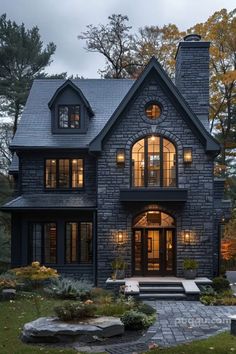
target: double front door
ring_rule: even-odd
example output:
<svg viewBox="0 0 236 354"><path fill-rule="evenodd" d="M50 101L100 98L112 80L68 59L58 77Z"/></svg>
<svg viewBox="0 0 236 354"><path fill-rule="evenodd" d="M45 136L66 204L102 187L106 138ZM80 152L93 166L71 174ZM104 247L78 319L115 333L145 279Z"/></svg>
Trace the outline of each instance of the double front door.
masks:
<svg viewBox="0 0 236 354"><path fill-rule="evenodd" d="M174 263L175 265L175 256L174 229L160 228L147 229L134 229L133 234L133 271L134 275L150 276L155 275L175 275Z"/></svg>

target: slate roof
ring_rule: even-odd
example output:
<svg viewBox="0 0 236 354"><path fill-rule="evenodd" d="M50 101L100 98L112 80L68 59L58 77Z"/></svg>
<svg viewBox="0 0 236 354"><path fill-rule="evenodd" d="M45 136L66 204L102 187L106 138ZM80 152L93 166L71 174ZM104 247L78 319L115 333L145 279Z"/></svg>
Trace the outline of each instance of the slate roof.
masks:
<svg viewBox="0 0 236 354"><path fill-rule="evenodd" d="M96 201L95 197L93 198L89 197L85 194L78 194L72 193L68 194L64 193L59 194L55 193L47 193L43 194L35 194L31 195L31 194L19 196L12 200L4 204L4 206L0 209L2 210L31 209L29 210L38 209L72 209L89 208L93 209L96 208Z"/></svg>
<svg viewBox="0 0 236 354"><path fill-rule="evenodd" d="M34 80L22 117L11 145L13 149L26 147L33 148L86 148L102 129L133 84L134 80L125 79L120 80L116 79L80 79L72 80L73 84L79 88L88 101L95 115L90 118L90 123L86 134L72 134L68 136L68 134L51 134L51 114L48 104L57 90L66 80L55 79L51 80L43 79L45 80Z"/></svg>

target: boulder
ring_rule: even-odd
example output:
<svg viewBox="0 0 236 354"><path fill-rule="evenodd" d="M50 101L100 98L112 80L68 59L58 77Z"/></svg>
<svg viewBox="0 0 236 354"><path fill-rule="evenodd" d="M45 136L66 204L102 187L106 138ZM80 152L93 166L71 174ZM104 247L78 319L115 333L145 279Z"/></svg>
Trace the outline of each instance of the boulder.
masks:
<svg viewBox="0 0 236 354"><path fill-rule="evenodd" d="M5 300L11 300L15 299L16 295L16 290L14 289L3 289L2 292L2 299Z"/></svg>
<svg viewBox="0 0 236 354"><path fill-rule="evenodd" d="M67 342L80 341L84 343L88 343L96 341L99 338L106 338L123 334L124 332L124 326L119 318L108 317L92 318L85 321L77 322L65 322L61 321L56 317L41 317L34 321L25 324L23 328L22 339L24 342L35 343L55 343L60 342L64 343Z"/></svg>

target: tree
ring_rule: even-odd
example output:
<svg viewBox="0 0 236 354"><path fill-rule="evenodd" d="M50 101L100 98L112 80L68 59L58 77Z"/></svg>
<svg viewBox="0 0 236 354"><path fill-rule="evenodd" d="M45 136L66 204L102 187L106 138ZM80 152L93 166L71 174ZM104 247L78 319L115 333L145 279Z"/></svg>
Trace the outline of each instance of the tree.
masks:
<svg viewBox="0 0 236 354"><path fill-rule="evenodd" d="M219 163L218 170L222 176L226 176L231 172L226 170L230 168L229 164L235 156L236 140L235 136L236 132L236 49L236 9L229 12L224 8L220 11L216 12L204 23L198 24L188 30L188 32L193 32L198 33L202 36L204 40L208 40L211 42L210 55L210 112L211 130L221 143L221 155L218 161Z"/></svg>
<svg viewBox="0 0 236 354"><path fill-rule="evenodd" d="M0 18L0 96L4 104L0 106L3 112L3 108L7 114L14 117L13 130L13 134L15 134L17 127L17 123L28 95L33 79L43 73L44 68L50 64L50 60L56 49L55 43L50 42L43 50L43 44L37 27L27 30L24 24L18 25L13 21L7 20L5 13Z"/></svg>
<svg viewBox="0 0 236 354"><path fill-rule="evenodd" d="M10 123L5 122L0 124L0 173L7 173L12 159L12 153L9 148L12 139L13 133L13 124L9 122Z"/></svg>
<svg viewBox="0 0 236 354"><path fill-rule="evenodd" d="M77 37L79 39L86 40L86 50L90 52L96 52L102 54L106 60L106 65L104 69L99 71L102 77L111 78L124 78L130 75L127 70L137 65L132 56L130 44L132 40L130 33L131 26L126 25L129 20L127 16L113 14L108 17L109 23L105 25L97 25L99 26L88 25L87 30Z"/></svg>
<svg viewBox="0 0 236 354"><path fill-rule="evenodd" d="M139 29L138 34L134 35L133 40L133 51L138 63L142 67L147 64L151 57L155 56L171 78L174 78L175 68L175 59L176 49L180 40L184 37L185 33L184 32L180 32L177 26L173 24L168 24L170 25L165 25L161 28L157 26L147 26Z"/></svg>

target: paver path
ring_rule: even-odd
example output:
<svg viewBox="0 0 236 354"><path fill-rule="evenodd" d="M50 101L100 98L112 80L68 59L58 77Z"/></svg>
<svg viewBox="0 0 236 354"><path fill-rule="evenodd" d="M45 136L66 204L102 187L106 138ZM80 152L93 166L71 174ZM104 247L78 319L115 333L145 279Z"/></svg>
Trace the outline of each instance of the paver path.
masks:
<svg viewBox="0 0 236 354"><path fill-rule="evenodd" d="M195 301L177 301L179 302L171 301L148 301L149 304L156 308L157 312L157 320L155 324L148 329L148 333L153 335L152 340L162 346L176 345L177 344L211 336L221 331L228 330L230 327L230 320L228 316L236 314L236 306L205 306L199 302Z"/></svg>
<svg viewBox="0 0 236 354"><path fill-rule="evenodd" d="M93 352L99 352L104 351L111 354L125 354L140 353L148 350L149 344L154 343L160 346L171 346L192 341L198 339L203 339L216 334L222 331L229 330L230 326L230 322L229 315L236 315L236 306L205 306L199 302L195 301L144 301L158 310L157 311L157 319L154 325L149 328L145 336L141 337L136 343L123 343L119 345L105 345L103 348L99 347L87 348L76 347L76 349Z"/></svg>

